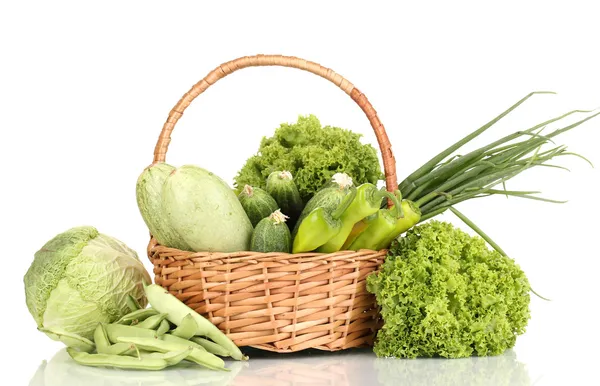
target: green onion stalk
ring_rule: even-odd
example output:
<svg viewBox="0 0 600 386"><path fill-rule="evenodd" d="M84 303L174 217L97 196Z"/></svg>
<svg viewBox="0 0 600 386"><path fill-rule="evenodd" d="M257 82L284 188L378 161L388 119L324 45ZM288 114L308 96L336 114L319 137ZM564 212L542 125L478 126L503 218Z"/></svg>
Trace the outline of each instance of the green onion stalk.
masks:
<svg viewBox="0 0 600 386"><path fill-rule="evenodd" d="M455 153L484 132L527 100L537 94L552 94L547 91L537 91L529 94L489 122L452 145L432 158L403 180L398 187L404 199L414 202L421 212L419 223L450 210L470 227L502 255L507 255L496 243L469 219L455 208L457 204L470 199L499 195L557 203L566 202L541 197L539 191L518 191L506 189L506 182L525 171L537 166L567 169L550 161L563 156L577 156L592 164L589 160L579 154L568 151L566 146L556 146L553 140L557 136L579 126L600 114L591 110L573 110L524 130L520 130L505 136L487 145L462 155ZM586 117L546 134L541 133L549 125L567 118L574 114L586 114Z"/></svg>

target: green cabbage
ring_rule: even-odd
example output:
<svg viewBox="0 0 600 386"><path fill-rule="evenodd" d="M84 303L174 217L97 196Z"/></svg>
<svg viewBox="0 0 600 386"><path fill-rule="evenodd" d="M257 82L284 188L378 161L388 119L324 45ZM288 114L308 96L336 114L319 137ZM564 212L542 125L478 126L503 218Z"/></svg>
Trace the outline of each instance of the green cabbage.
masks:
<svg viewBox="0 0 600 386"><path fill-rule="evenodd" d="M53 339L61 341L71 347L86 347L87 340L91 340L95 328L99 322L112 322L128 312L126 302L128 295L132 295L143 307L147 304L142 282L151 283L151 278L139 260L137 254L120 241L100 233L93 227L84 226L73 228L58 235L44 245L35 255L34 260L24 277L26 304L39 329Z"/></svg>
<svg viewBox="0 0 600 386"><path fill-rule="evenodd" d="M378 333L374 351L378 356L406 357L406 358L439 356L453 358L475 355L498 355L515 345L517 335L524 333L529 318L530 286L525 274L513 260L489 249L480 237L472 237L448 223L431 221L410 230L393 244L379 272L368 277L367 282L368 291L375 294L385 324Z"/></svg>
<svg viewBox="0 0 600 386"><path fill-rule="evenodd" d="M272 137L262 139L259 149L257 154L249 158L235 178L235 186L239 193L246 184L255 187L265 188L267 178L272 171L285 170L291 172L302 198L305 203L326 183L330 181L333 175L339 172L349 174L356 186L367 182L375 184L383 177L375 148L360 142L361 135L341 128L327 126L322 128L318 119L313 115L300 116L295 124L281 124Z"/></svg>

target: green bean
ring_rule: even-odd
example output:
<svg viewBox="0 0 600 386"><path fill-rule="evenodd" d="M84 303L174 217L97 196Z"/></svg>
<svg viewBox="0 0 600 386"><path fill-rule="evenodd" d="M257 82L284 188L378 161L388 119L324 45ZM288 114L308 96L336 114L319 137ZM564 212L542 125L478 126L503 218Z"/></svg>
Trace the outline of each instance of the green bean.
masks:
<svg viewBox="0 0 600 386"><path fill-rule="evenodd" d="M140 328L155 329L160 325L162 321L166 319L167 315L163 313L161 314L154 315L149 317L143 321L135 325L135 326Z"/></svg>
<svg viewBox="0 0 600 386"><path fill-rule="evenodd" d="M124 369L153 370L161 370L165 368L170 364L164 359L160 358L146 357L138 358L126 356L103 354L92 354L77 351L71 348L67 348L67 351L73 360L79 364L87 366L102 367L114 367Z"/></svg>
<svg viewBox="0 0 600 386"><path fill-rule="evenodd" d="M177 344L182 346L187 345L198 349L202 351L206 351L204 347L197 343L190 340L185 339L175 336L171 334L165 334L159 338L162 339L162 340L171 344Z"/></svg>
<svg viewBox="0 0 600 386"><path fill-rule="evenodd" d="M158 328L157 327L157 332L158 336L161 336L165 334L170 330L170 326L169 322L165 319L163 320L162 320Z"/></svg>
<svg viewBox="0 0 600 386"><path fill-rule="evenodd" d="M168 313L167 319L174 324L179 326L186 315L191 314L198 326L195 335L206 336L226 349L232 358L238 360L247 360L248 358L242 354L238 347L223 333L214 325L179 300L159 285L152 284L145 287L146 296L152 307L162 313Z"/></svg>
<svg viewBox="0 0 600 386"><path fill-rule="evenodd" d="M138 310L142 308L138 302L133 296L129 295L128 296L126 300L126 303L131 312Z"/></svg>
<svg viewBox="0 0 600 386"><path fill-rule="evenodd" d="M172 335L188 340L195 335L196 331L198 328L197 324L192 315L188 313L182 320L180 325L171 332Z"/></svg>
<svg viewBox="0 0 600 386"><path fill-rule="evenodd" d="M164 353L158 352L152 352L145 354L140 355L143 358L157 358L165 360L170 366L177 364L188 357L192 353L193 349L191 346L187 349L183 350Z"/></svg>
<svg viewBox="0 0 600 386"><path fill-rule="evenodd" d="M93 337L96 347L97 353L105 353L104 351L110 346L110 342L104 328L103 323L99 323L94 331Z"/></svg>
<svg viewBox="0 0 600 386"><path fill-rule="evenodd" d="M121 324L130 324L135 321L142 321L151 316L158 314L158 312L151 308L141 309L133 311L125 315L114 323Z"/></svg>
<svg viewBox="0 0 600 386"><path fill-rule="evenodd" d="M201 337L193 336L190 340L200 345L210 353L220 356L224 357L228 357L229 353L226 349L219 345L207 339Z"/></svg>
<svg viewBox="0 0 600 386"><path fill-rule="evenodd" d="M167 352L184 350L191 347L192 351L186 358L186 359L208 368L213 369L227 370L222 359L207 352L198 349L188 344L183 344L172 342L168 342L161 339L126 337L118 338L119 342L129 343L133 344L142 349L150 351Z"/></svg>
<svg viewBox="0 0 600 386"><path fill-rule="evenodd" d="M90 352L94 350L95 346L94 342L77 334L68 333L64 332L57 332L50 330L42 328L38 328L38 330L45 333L49 337L54 340L62 342L68 347L76 348L81 351Z"/></svg>
<svg viewBox="0 0 600 386"><path fill-rule="evenodd" d="M94 339L96 346L96 350L98 354L124 355L128 355L132 354L135 350L131 347L132 345L124 343L116 343L111 345L111 343L109 340L103 323L99 323L97 327L94 332Z"/></svg>
<svg viewBox="0 0 600 386"><path fill-rule="evenodd" d="M112 343L119 343L118 338L121 337L132 337L157 338L158 336L156 331L149 329L140 328L135 326L130 326L115 324L108 324L104 326L109 340Z"/></svg>

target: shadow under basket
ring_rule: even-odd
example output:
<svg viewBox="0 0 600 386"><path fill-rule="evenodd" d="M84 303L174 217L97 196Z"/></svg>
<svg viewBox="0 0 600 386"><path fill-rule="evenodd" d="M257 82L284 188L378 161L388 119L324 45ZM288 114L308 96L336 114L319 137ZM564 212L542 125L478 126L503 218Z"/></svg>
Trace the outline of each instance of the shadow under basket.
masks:
<svg viewBox="0 0 600 386"><path fill-rule="evenodd" d="M151 237L147 253L154 267L155 282L166 289L180 300L213 323L239 346L250 346L260 349L284 353L312 349L334 351L356 347L371 347L381 323L375 297L366 291L366 278L383 263L387 250L341 251L329 254L311 252L303 254L242 252L190 252L162 246ZM192 101L220 79L242 68L264 66L280 66L300 69L317 75L333 83L345 92L362 109L375 133L381 151L387 190L397 190L396 166L388 136L374 109L365 96L347 80L330 69L313 62L294 57L277 55L257 55L239 58L219 65L185 94L170 112L156 144L153 163L164 162L174 126Z"/></svg>

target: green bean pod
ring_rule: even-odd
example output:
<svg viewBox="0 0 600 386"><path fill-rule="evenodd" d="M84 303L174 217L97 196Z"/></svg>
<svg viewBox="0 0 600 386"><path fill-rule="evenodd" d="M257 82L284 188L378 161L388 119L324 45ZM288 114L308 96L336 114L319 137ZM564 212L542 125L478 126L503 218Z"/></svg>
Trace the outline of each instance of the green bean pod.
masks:
<svg viewBox="0 0 600 386"><path fill-rule="evenodd" d="M195 335L197 328L197 324L192 315L188 313L182 320L180 325L171 332L172 335L179 337L183 339L188 340Z"/></svg>
<svg viewBox="0 0 600 386"><path fill-rule="evenodd" d="M190 338L191 341L196 343L203 347L207 352L223 357L228 357L229 353L226 349L219 345L207 339L197 336L193 336L195 337Z"/></svg>
<svg viewBox="0 0 600 386"><path fill-rule="evenodd" d="M154 329L158 328L162 321L166 319L167 315L167 314L162 313L160 314L153 315L147 318L143 321L135 325L135 327L142 328L150 329L154 330Z"/></svg>
<svg viewBox="0 0 600 386"><path fill-rule="evenodd" d="M94 332L94 341L96 345L96 350L98 354L123 355L127 355L132 354L135 350L130 344L122 343L118 343L112 344L109 340L103 323L99 323Z"/></svg>
<svg viewBox="0 0 600 386"><path fill-rule="evenodd" d="M67 348L67 351L73 360L79 364L86 366L101 367L113 367L123 369L152 370L161 370L169 366L168 362L165 359L149 357L137 358L129 356L102 354L90 354L85 352L77 351L72 348Z"/></svg>
<svg viewBox="0 0 600 386"><path fill-rule="evenodd" d="M202 351L206 351L204 347L201 345L191 340L184 339L173 335L169 333L167 333L160 337L163 341L173 344L177 344L182 346L185 345L193 347L198 349Z"/></svg>
<svg viewBox="0 0 600 386"><path fill-rule="evenodd" d="M186 359L208 368L212 369L227 370L222 359L205 351L200 350L187 344L183 344L165 341L161 339L128 337L121 337L118 341L125 343L131 343L142 349L150 351L156 351L165 353L168 352L192 349L191 353L186 358Z"/></svg>
<svg viewBox="0 0 600 386"><path fill-rule="evenodd" d="M131 312L138 310L142 308L138 302L133 296L129 295L128 296L126 300L126 303Z"/></svg>
<svg viewBox="0 0 600 386"><path fill-rule="evenodd" d="M94 342L93 342L88 339L77 334L70 333L64 332L58 332L38 327L38 331L46 333L45 334L49 337L54 340L62 342L68 347L75 348L81 351L90 352L94 350L95 346Z"/></svg>
<svg viewBox="0 0 600 386"><path fill-rule="evenodd" d="M238 360L247 360L248 358L242 354L238 347L224 334L214 325L179 300L159 285L152 284L145 287L146 296L152 307L162 313L168 313L167 319L174 324L178 326L182 324L182 320L190 313L198 325L195 335L206 336L226 349L232 358Z"/></svg>
<svg viewBox="0 0 600 386"><path fill-rule="evenodd" d="M140 322L151 316L158 314L158 312L150 307L145 309L139 309L131 312L125 315L114 323L128 325L135 321Z"/></svg>
<svg viewBox="0 0 600 386"><path fill-rule="evenodd" d="M165 319L163 320L162 320L156 331L158 336L162 336L167 333L168 333L171 327L169 322Z"/></svg>
<svg viewBox="0 0 600 386"><path fill-rule="evenodd" d="M131 326L115 324L108 324L104 326L108 339L112 343L119 343L118 338L123 337L136 337L151 338L155 339L159 336L156 331L149 329L140 328L135 326Z"/></svg>
<svg viewBox="0 0 600 386"><path fill-rule="evenodd" d="M175 365L179 363L183 360L187 358L192 352L194 348L190 348L183 350L164 353L159 352L155 352L145 353L140 355L141 358L156 358L165 360L169 366ZM122 344L127 344L126 342Z"/></svg>

